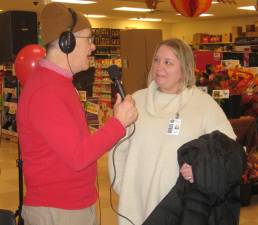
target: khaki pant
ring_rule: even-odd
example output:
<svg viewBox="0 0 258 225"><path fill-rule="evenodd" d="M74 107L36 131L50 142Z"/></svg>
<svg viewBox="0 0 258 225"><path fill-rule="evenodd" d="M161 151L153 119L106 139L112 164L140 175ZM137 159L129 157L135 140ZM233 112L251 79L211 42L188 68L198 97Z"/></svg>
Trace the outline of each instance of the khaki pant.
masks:
<svg viewBox="0 0 258 225"><path fill-rule="evenodd" d="M43 207L39 207L23 206L22 211L22 216L24 220L24 224L27 225L97 225L96 214L95 206L92 206L84 209L76 210L66 210L57 208Z"/></svg>

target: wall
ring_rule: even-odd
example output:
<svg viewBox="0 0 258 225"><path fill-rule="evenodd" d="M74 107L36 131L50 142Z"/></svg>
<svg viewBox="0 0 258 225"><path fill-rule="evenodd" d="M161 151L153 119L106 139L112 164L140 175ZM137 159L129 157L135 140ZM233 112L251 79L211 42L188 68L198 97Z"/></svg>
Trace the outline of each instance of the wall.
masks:
<svg viewBox="0 0 258 225"><path fill-rule="evenodd" d="M121 20L101 19L90 19L90 21L92 25L92 27L97 28L105 28L124 29L128 29L132 28L137 29L162 29L163 39L170 37L171 31L171 24L166 23L154 22L145 22L137 21Z"/></svg>
<svg viewBox="0 0 258 225"><path fill-rule="evenodd" d="M170 35L176 37L181 38L190 43L192 42L192 38L194 33L201 33L218 34L227 33L231 32L232 26L241 26L243 27L243 31L245 31L245 25L250 24L258 23L258 19L256 15L251 17L239 17L228 19L213 20L209 20L197 22L187 22L174 24L171 26Z"/></svg>

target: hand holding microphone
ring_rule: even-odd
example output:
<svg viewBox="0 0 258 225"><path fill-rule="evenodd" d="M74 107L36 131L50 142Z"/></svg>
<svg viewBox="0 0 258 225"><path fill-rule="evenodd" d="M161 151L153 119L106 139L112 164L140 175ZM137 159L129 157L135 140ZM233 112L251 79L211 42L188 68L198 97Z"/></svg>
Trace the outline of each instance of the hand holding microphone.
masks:
<svg viewBox="0 0 258 225"><path fill-rule="evenodd" d="M120 69L115 65L113 65L108 68L108 72L110 76L111 80L113 80L114 81L119 93L117 96L116 102L114 105L114 117L118 119L123 125L124 127L128 127L129 126L137 120L138 114L137 110L135 106L135 102L131 95L125 95L124 89L119 79L121 78L121 74Z"/></svg>

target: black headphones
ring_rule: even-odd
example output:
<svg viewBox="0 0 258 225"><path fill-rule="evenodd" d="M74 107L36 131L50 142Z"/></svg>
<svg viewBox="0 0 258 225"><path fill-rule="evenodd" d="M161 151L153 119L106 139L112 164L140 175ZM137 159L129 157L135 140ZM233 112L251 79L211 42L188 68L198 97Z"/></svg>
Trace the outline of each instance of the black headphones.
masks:
<svg viewBox="0 0 258 225"><path fill-rule="evenodd" d="M59 46L62 51L63 52L67 54L71 53L74 49L76 45L76 39L73 33L73 30L76 24L77 20L77 16L75 11L74 11L70 8L68 8L68 10L72 17L72 22L71 26L68 31L64 31L63 34L62 32L59 38Z"/></svg>

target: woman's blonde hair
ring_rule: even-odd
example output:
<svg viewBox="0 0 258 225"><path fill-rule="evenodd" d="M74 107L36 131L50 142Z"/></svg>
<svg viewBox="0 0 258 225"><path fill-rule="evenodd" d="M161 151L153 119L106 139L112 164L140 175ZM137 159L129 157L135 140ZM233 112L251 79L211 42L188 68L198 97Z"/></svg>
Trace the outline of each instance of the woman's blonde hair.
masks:
<svg viewBox="0 0 258 225"><path fill-rule="evenodd" d="M182 73L184 77L183 78L183 84L182 82L183 87L187 87L187 88L191 87L195 85L195 73L194 75L195 63L193 53L191 47L186 43L182 40L175 38L170 38L172 39L165 40L161 42L160 42L155 51L153 59L153 61L159 48L164 45L170 48L171 50L176 56L180 62L181 66ZM148 85L150 84L154 77L153 70L153 62L152 60L152 65L150 71L148 75Z"/></svg>

